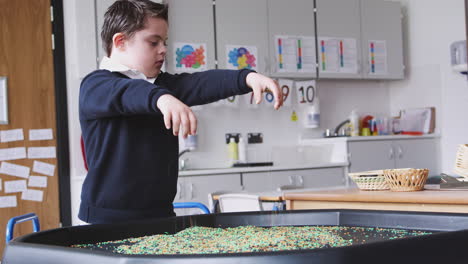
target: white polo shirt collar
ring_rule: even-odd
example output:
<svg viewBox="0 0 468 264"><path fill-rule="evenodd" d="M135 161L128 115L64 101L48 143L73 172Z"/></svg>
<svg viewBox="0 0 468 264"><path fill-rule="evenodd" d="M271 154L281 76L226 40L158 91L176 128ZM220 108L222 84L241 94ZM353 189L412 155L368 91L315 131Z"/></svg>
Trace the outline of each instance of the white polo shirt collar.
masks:
<svg viewBox="0 0 468 264"><path fill-rule="evenodd" d="M155 82L156 78L147 78L144 74L139 71L135 69L132 69L122 64L117 62L106 56L101 60L99 67L99 69L106 70L108 70L112 72L118 72L123 74L132 79L142 79L147 81L151 83Z"/></svg>

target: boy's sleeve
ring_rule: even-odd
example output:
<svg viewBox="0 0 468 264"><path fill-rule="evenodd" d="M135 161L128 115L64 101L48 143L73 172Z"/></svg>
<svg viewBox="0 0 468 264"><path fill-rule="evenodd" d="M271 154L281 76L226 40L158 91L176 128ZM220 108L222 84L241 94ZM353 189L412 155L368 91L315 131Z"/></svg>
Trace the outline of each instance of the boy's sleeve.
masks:
<svg viewBox="0 0 468 264"><path fill-rule="evenodd" d="M186 73L174 75L171 75L169 81L166 85L175 95L180 100L186 105L191 106L205 104L230 97L230 96L246 94L252 91L246 84L246 78L248 74L255 71L244 69L242 70L211 70L190 74Z"/></svg>
<svg viewBox="0 0 468 264"><path fill-rule="evenodd" d="M119 78L108 72L101 71L97 73L93 73L88 76L81 82L79 104L81 118L89 120L116 116L128 116L138 114L161 114L156 104L159 97L165 94L170 94L175 95L170 91L160 86L155 85L144 80L131 79L123 78Z"/></svg>

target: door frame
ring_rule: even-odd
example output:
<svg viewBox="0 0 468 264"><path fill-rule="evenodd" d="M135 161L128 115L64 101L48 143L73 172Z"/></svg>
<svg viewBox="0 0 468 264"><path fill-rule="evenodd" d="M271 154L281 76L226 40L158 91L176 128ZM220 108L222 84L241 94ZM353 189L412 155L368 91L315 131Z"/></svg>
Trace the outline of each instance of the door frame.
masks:
<svg viewBox="0 0 468 264"><path fill-rule="evenodd" d="M54 48L53 52L55 96L57 141L57 163L59 186L60 222L62 226L71 226L71 199L70 176L70 166L68 116L66 74L65 49L63 11L63 0L49 0L53 11L52 32L54 35Z"/></svg>

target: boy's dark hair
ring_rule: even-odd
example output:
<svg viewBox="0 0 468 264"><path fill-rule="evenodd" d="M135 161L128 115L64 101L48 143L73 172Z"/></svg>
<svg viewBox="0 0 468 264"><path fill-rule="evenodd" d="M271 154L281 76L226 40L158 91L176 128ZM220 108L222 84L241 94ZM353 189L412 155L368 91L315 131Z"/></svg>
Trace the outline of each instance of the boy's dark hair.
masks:
<svg viewBox="0 0 468 264"><path fill-rule="evenodd" d="M113 42L112 39L115 33L123 32L127 37L131 38L134 33L144 28L147 17L160 18L168 22L168 9L167 5L156 3L149 0L118 0L111 5L107 10L104 16L104 21L101 33L102 43L103 47L107 54L107 56L110 56L112 49Z"/></svg>

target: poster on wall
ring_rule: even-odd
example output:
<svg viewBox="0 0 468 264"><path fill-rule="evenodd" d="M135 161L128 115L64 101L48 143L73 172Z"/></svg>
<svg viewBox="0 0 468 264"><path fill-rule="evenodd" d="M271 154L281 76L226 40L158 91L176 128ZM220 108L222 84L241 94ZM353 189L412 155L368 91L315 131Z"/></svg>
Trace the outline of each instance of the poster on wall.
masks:
<svg viewBox="0 0 468 264"><path fill-rule="evenodd" d="M275 36L276 50L277 72L297 72L298 68L298 63L297 65L298 59L298 38L294 36Z"/></svg>
<svg viewBox="0 0 468 264"><path fill-rule="evenodd" d="M309 36L293 36L279 35L275 36L276 58L277 65L276 68L278 72L288 73L293 72L314 73L316 70L316 52L315 37Z"/></svg>
<svg viewBox="0 0 468 264"><path fill-rule="evenodd" d="M174 67L176 72L195 72L207 70L207 65L206 61L207 57L207 49L205 43L175 43L174 46Z"/></svg>
<svg viewBox="0 0 468 264"><path fill-rule="evenodd" d="M298 56L297 63L299 72L310 73L314 73L316 70L316 50L315 37L302 36L298 38Z"/></svg>
<svg viewBox="0 0 468 264"><path fill-rule="evenodd" d="M235 70L240 69L246 69L257 70L258 64L258 55L257 46L229 45L226 45L226 68Z"/></svg>
<svg viewBox="0 0 468 264"><path fill-rule="evenodd" d="M319 63L320 71L324 73L349 73L356 74L358 71L358 65L357 40L352 38L339 38L323 37L319 37L319 56L320 58Z"/></svg>
<svg viewBox="0 0 468 264"><path fill-rule="evenodd" d="M370 40L368 45L369 63L370 67L369 68L369 74L372 75L384 75L388 73L387 66L387 48L386 41L384 40Z"/></svg>
<svg viewBox="0 0 468 264"><path fill-rule="evenodd" d="M324 73L339 73L339 45L340 41L335 38L323 37L319 37L320 65L320 71Z"/></svg>

